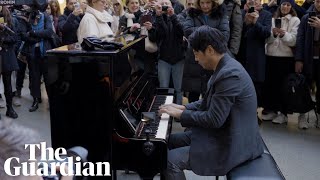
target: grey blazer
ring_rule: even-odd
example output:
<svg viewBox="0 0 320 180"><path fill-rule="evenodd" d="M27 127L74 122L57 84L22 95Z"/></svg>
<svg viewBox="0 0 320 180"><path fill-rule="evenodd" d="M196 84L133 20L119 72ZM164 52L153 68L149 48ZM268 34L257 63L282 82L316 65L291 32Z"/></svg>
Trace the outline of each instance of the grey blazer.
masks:
<svg viewBox="0 0 320 180"><path fill-rule="evenodd" d="M186 105L187 110L184 110L181 116L181 125L187 127L192 127L192 131L190 149L190 162L192 170L197 174L202 175L224 175L234 167L248 160L254 159L263 153L263 148L257 120L257 101L255 89L252 80L240 63L226 54L220 61L215 71L208 82L207 88L207 92L203 99Z"/></svg>

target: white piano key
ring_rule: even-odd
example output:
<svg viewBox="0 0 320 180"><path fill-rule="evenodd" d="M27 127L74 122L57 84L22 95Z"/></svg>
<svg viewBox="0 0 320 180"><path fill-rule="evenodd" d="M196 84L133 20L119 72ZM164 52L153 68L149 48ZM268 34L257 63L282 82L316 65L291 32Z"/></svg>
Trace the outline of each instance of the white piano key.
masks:
<svg viewBox="0 0 320 180"><path fill-rule="evenodd" d="M169 120L170 116L166 113L163 113L161 116L161 117L158 128L156 135L156 138L162 139L166 139L168 127ZM164 104L169 104L173 103L173 96L168 96L167 95L166 100Z"/></svg>

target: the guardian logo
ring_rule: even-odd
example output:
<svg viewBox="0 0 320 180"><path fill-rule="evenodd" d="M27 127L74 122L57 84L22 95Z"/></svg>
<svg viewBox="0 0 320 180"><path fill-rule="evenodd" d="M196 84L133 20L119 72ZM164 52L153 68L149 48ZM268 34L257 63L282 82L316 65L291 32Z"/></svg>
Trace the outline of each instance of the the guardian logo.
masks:
<svg viewBox="0 0 320 180"><path fill-rule="evenodd" d="M52 148L47 148L45 142L41 142L40 144L25 144L25 149L29 149L30 152L29 161L20 163L20 159L17 157L12 157L6 160L4 164L4 169L6 174L10 176L54 176L59 173L63 176L111 176L110 171L110 164L107 162L98 162L94 163L90 162L81 162L81 157L67 157L67 150L63 148L59 148L55 150ZM40 149L41 156L40 163L36 157L36 148ZM57 173L57 167L61 170ZM16 166L12 166L12 164L19 164Z"/></svg>

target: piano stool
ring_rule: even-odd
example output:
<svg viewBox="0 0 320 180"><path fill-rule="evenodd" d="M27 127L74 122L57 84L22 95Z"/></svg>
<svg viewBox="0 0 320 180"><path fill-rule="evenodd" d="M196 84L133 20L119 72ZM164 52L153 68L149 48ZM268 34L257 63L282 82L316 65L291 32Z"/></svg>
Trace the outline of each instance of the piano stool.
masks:
<svg viewBox="0 0 320 180"><path fill-rule="evenodd" d="M256 179L263 180L285 180L285 178L281 172L277 164L269 151L267 147L264 142L264 153L259 157L258 158L251 161L246 162L236 167L229 172L226 174L227 180L258 180ZM216 180L220 179L218 178L220 177L216 176Z"/></svg>

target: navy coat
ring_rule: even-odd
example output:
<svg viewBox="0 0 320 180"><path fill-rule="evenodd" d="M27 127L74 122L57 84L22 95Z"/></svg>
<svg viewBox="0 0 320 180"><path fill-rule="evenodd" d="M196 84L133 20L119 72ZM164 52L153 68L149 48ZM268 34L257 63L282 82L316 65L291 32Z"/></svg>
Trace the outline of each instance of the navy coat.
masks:
<svg viewBox="0 0 320 180"><path fill-rule="evenodd" d="M259 130L256 113L257 99L255 89L249 75L239 62L225 54L218 64L216 69L209 81L207 92L203 99L186 105L186 110L184 110L180 118L182 126L187 127L192 127L190 150L189 156L191 168L196 174L208 176L222 176L227 174L231 169L248 160L255 159L263 153L263 146Z"/></svg>
<svg viewBox="0 0 320 180"><path fill-rule="evenodd" d="M265 79L265 66L266 62L265 49L265 40L271 35L271 31L272 17L271 13L265 10L260 10L259 17L255 25L250 24L250 25L243 24L243 28L240 49L238 59L244 66L248 72L254 82L263 82ZM243 22L244 18L246 12L243 10Z"/></svg>
<svg viewBox="0 0 320 180"><path fill-rule="evenodd" d="M310 78L312 77L313 65L313 40L314 28L311 27L308 23L309 14L305 14L301 19L301 20L298 31L296 43L295 56L296 61L300 61L303 62L303 73L306 75ZM314 9L314 5L312 5L308 11L312 11Z"/></svg>
<svg viewBox="0 0 320 180"><path fill-rule="evenodd" d="M17 43L18 39L17 35L15 34L11 34L6 31L2 31L4 32L0 32L0 39L1 43L0 47L1 47L0 53L1 57L1 72L7 72L14 71L19 69L15 52L15 43ZM15 31L15 27L11 27L12 30Z"/></svg>

